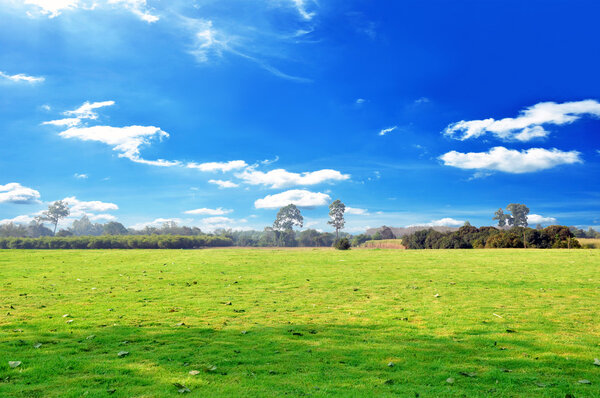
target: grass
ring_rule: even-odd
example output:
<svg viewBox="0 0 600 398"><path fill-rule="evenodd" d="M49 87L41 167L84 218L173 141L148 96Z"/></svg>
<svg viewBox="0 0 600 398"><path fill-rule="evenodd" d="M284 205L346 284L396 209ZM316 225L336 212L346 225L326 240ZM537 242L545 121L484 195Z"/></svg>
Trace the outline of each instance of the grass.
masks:
<svg viewBox="0 0 600 398"><path fill-rule="evenodd" d="M93 251L0 251L0 397L166 397L179 395L173 383L180 383L191 389L190 397L366 396L479 397L600 397L600 366L593 366L594 358L600 358L600 252L596 250L437 250L433 251L296 249L292 250L217 249L193 251ZM11 369L7 361L22 361L21 366ZM120 359L119 351L130 353ZM586 378L591 384L578 383Z"/></svg>
<svg viewBox="0 0 600 398"><path fill-rule="evenodd" d="M370 240L365 242L361 247L368 248L393 249L406 249L402 244L402 239L388 239L386 240Z"/></svg>
<svg viewBox="0 0 600 398"><path fill-rule="evenodd" d="M577 238L577 239L582 246L583 247L593 248L598 249L600 248L600 239L584 238Z"/></svg>

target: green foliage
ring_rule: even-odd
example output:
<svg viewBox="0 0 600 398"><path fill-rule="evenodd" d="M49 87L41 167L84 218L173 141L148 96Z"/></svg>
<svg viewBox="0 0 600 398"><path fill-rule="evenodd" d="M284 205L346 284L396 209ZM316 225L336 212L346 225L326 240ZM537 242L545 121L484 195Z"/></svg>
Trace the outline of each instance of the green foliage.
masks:
<svg viewBox="0 0 600 398"><path fill-rule="evenodd" d="M329 213L330 219L327 223L333 226L336 232L336 237L339 236L339 230L343 229L345 224L344 215L345 209L345 205L338 199L331 203L329 207Z"/></svg>
<svg viewBox="0 0 600 398"><path fill-rule="evenodd" d="M231 239L219 236L180 236L162 235L140 236L113 236L106 235L96 237L92 236L82 237L53 237L31 238L0 238L0 249L187 249L207 247L218 247L231 246L233 242Z"/></svg>
<svg viewBox="0 0 600 398"><path fill-rule="evenodd" d="M370 236L366 234L359 234L352 239L352 246L357 247L361 245L367 241L372 239L371 236Z"/></svg>
<svg viewBox="0 0 600 398"><path fill-rule="evenodd" d="M334 247L338 250L348 250L351 248L351 244L349 239L345 237L343 238L337 239L334 244Z"/></svg>
<svg viewBox="0 0 600 398"><path fill-rule="evenodd" d="M569 228L564 226L551 226L541 230L523 227L514 227L508 230L499 230L493 227L485 227L477 228L466 224L457 231L448 233L441 233L432 229L416 231L412 234L403 237L402 244L409 249L454 249L477 248L521 248L525 247L530 248L579 248L580 244L574 237Z"/></svg>
<svg viewBox="0 0 600 398"><path fill-rule="evenodd" d="M112 221L105 224L104 223L103 229L103 233L107 235L125 235L129 232L127 230L121 223Z"/></svg>
<svg viewBox="0 0 600 398"><path fill-rule="evenodd" d="M48 210L43 212L40 216L36 217L38 221L48 221L54 224L54 232L55 234L58 222L62 219L66 217L70 214L69 208L67 202L60 200L56 201L49 205Z"/></svg>
<svg viewBox="0 0 600 398"><path fill-rule="evenodd" d="M301 214L299 209L293 204L289 204L279 210L277 214L276 219L273 224L273 230L278 231L292 231L294 226L303 227L303 218Z"/></svg>

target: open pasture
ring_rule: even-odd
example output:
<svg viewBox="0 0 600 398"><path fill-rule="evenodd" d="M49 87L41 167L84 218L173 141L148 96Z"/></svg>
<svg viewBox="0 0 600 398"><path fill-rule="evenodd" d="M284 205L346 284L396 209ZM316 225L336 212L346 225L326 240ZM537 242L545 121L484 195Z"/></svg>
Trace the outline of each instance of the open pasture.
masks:
<svg viewBox="0 0 600 398"><path fill-rule="evenodd" d="M215 249L190 251L172 250L0 251L0 397L163 397L185 395L203 397L361 396L454 397L600 397L600 367L593 363L600 355L600 252L596 250L443 250L438 251L293 249ZM20 361L17 367L9 367L9 361Z"/></svg>

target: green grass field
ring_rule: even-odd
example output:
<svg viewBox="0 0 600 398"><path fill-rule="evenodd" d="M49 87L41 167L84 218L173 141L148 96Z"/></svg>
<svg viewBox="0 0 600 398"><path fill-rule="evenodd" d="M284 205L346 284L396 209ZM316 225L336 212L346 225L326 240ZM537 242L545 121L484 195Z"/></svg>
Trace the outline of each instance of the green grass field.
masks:
<svg viewBox="0 0 600 398"><path fill-rule="evenodd" d="M179 395L175 382L188 387L191 397L368 396L479 397L600 397L600 367L593 364L600 355L600 250L450 250L446 251L290 249L216 249L190 251L177 250L165 251L0 251L0 397L164 397ZM22 361L19 367L11 368L8 361Z"/></svg>

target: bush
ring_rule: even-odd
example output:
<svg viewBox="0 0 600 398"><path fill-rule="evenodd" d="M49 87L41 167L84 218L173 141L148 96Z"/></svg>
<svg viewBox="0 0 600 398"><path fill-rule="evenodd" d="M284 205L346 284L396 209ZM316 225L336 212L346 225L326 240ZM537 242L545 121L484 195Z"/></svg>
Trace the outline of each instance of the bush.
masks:
<svg viewBox="0 0 600 398"><path fill-rule="evenodd" d="M0 238L0 249L156 249L160 248L169 249L186 249L208 247L218 247L231 246L233 242L230 238L219 236L182 236L160 235L137 235L133 236L113 235L114 236L106 235L102 236L51 237L31 238Z"/></svg>
<svg viewBox="0 0 600 398"><path fill-rule="evenodd" d="M334 247L338 250L349 250L351 246L349 239L344 237L339 239L334 243Z"/></svg>

